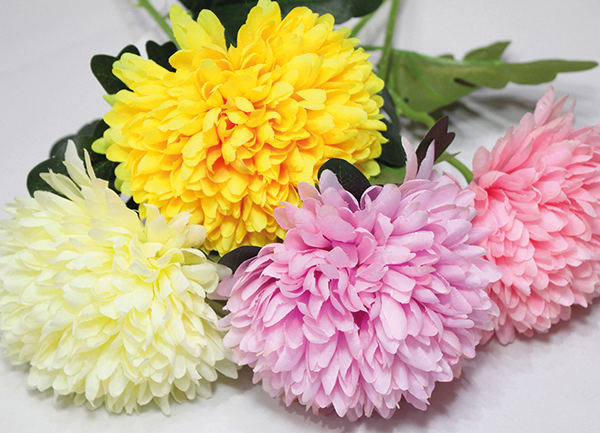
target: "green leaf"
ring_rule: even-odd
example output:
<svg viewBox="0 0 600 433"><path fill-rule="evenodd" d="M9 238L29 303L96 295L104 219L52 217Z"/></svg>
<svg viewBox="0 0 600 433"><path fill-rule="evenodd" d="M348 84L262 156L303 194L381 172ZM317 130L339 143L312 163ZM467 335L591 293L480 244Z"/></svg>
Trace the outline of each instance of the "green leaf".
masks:
<svg viewBox="0 0 600 433"><path fill-rule="evenodd" d="M83 126L76 134L67 136L62 138L52 145L49 156L52 158L56 158L64 160L64 156L66 149L68 141L70 140L75 142L80 157L83 158L83 152L81 147L80 138L86 136L90 136L94 134L94 131L101 119L97 119Z"/></svg>
<svg viewBox="0 0 600 433"><path fill-rule="evenodd" d="M471 51L465 55L464 60L478 60L485 61L498 60L502 55L510 43L510 41L501 41L482 48L475 49Z"/></svg>
<svg viewBox="0 0 600 433"><path fill-rule="evenodd" d="M51 158L42 162L36 166L29 172L26 183L28 191L32 197L35 191L41 190L56 193L54 189L40 177L40 174L49 172L60 173L66 175L68 175L67 171L62 159L55 158Z"/></svg>
<svg viewBox="0 0 600 433"><path fill-rule="evenodd" d="M92 134L88 136L81 137L79 145L76 141L76 145L82 149L80 154L83 154L83 149L85 149L90 157L90 160L96 176L97 177L108 181L111 189L120 194L120 191L116 188L115 183L116 177L115 170L119 163L108 160L105 154L100 154L93 151L92 146L93 142L102 137L104 133L109 127L103 120L99 119L96 124Z"/></svg>
<svg viewBox="0 0 600 433"><path fill-rule="evenodd" d="M551 81L555 78L558 73L567 72L575 72L590 69L598 65L598 62L588 61L545 60L543 60L533 62L520 64L504 64L498 67L498 71L502 73L508 80L518 84L534 85ZM498 88L504 87L507 84L503 84L498 87L494 87L489 83L485 81L485 76L478 77L473 75L472 82L477 85Z"/></svg>
<svg viewBox="0 0 600 433"><path fill-rule="evenodd" d="M169 58L177 51L177 46L172 42L168 42L162 45L160 45L153 41L148 41L146 44L146 50L148 58L152 60L164 68L172 72L175 72L175 69L171 66L169 62Z"/></svg>
<svg viewBox="0 0 600 433"><path fill-rule="evenodd" d="M365 190L369 188L371 184L369 181L358 168L346 161L338 158L331 158L322 165L318 172L318 177L320 178L324 170L330 170L335 174L339 182L344 189L349 192L360 202L362 196Z"/></svg>
<svg viewBox="0 0 600 433"><path fill-rule="evenodd" d="M425 125L429 128L433 127L436 122L434 118L425 112L421 112L414 110L392 89L388 89L396 105L397 109L397 116L401 116L412 119L421 123Z"/></svg>
<svg viewBox="0 0 600 433"><path fill-rule="evenodd" d="M239 29L245 22L250 9L256 5L258 1L250 0L179 0L192 13L192 17L196 18L202 9L210 9L216 14L226 29L226 38L229 43L235 43ZM342 23L353 17L360 17L375 11L384 0L278 0L283 16L296 7L306 6L316 13L323 14L330 13L335 17L336 23Z"/></svg>
<svg viewBox="0 0 600 433"><path fill-rule="evenodd" d="M76 135L81 136L89 136L93 135L98 125L101 121L101 119L97 119L93 121L88 123L83 126L77 131Z"/></svg>
<svg viewBox="0 0 600 433"><path fill-rule="evenodd" d="M105 123L103 119L97 119L94 126L93 131L90 135L93 141L94 141L103 136L104 132L109 128L108 124ZM92 152L90 147L89 151Z"/></svg>
<svg viewBox="0 0 600 433"><path fill-rule="evenodd" d="M402 111L402 115L416 119L415 113L419 115L429 113L455 102L462 97L482 87L498 89L505 87L510 81L519 84L539 84L552 81L558 73L588 70L598 65L594 61L544 60L518 64L509 64L494 58L500 55L506 46L507 42L500 42L487 47L473 51L468 55L470 59L462 60L454 60L446 57L442 58L431 57L408 51L393 50L391 73L386 84L392 94L397 96L410 110ZM396 106L400 105L396 99Z"/></svg>
<svg viewBox="0 0 600 433"><path fill-rule="evenodd" d="M406 172L406 167L398 168L394 168L382 165L380 167L381 169L380 174L370 179L372 184L375 185L396 184L400 184L403 182Z"/></svg>
<svg viewBox="0 0 600 433"><path fill-rule="evenodd" d="M229 314L229 311L224 309L225 306L227 301L223 300L210 299L206 298L205 301L215 312L220 317L224 317Z"/></svg>
<svg viewBox="0 0 600 433"><path fill-rule="evenodd" d="M115 169L119 163L107 160L105 155L96 153L92 149L92 143L97 139L101 137L108 126L103 120L97 119L81 128L77 134L65 137L58 141L52 146L49 159L37 165L28 175L27 184L28 190L31 195L37 190L53 191L53 189L44 181L38 176L42 173L49 172L50 170L67 175L67 171L63 163L66 149L69 140L73 141L78 152L79 157L83 159L86 150L90 158L91 164L97 177L108 181L110 188L118 192L114 183L116 179Z"/></svg>
<svg viewBox="0 0 600 433"><path fill-rule="evenodd" d="M53 144L50 151L50 158L64 159L64 154L66 150L67 144L69 140L74 140L78 135L70 135L62 138Z"/></svg>
<svg viewBox="0 0 600 433"><path fill-rule="evenodd" d="M139 203L136 203L133 199L133 197L129 197L126 202L126 206L130 209L134 210L138 210L139 208Z"/></svg>
<svg viewBox="0 0 600 433"><path fill-rule="evenodd" d="M389 140L382 144L382 152L379 158L377 158L377 162L392 167L403 167L406 163L406 156L401 143L400 124L392 96L388 90L384 88L381 93L384 103L382 110L386 117L383 121L388 128L382 134Z"/></svg>
<svg viewBox="0 0 600 433"><path fill-rule="evenodd" d="M107 55L96 55L92 58L90 66L94 75L107 93L110 94L115 94L120 90L127 89L127 86L114 75L112 71L114 62L118 60L124 53L132 53L138 55L140 54L136 47L132 45L126 47L115 57Z"/></svg>

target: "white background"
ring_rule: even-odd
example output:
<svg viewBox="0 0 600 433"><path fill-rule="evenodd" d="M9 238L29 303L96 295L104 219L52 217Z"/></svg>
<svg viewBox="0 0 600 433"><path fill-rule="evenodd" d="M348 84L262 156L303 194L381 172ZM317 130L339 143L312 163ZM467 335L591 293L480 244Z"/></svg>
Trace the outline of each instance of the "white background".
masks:
<svg viewBox="0 0 600 433"><path fill-rule="evenodd" d="M600 423L600 305L588 309L574 308L572 320L555 326L549 334L521 339L506 347L494 341L479 349L477 358L463 363L463 376L451 383L437 384L428 411L421 412L404 403L394 417L387 421L377 417L352 423L334 416L312 416L296 403L288 408L252 384L249 370L243 369L239 381L223 380L215 386L212 399L173 405L171 417L165 417L154 405L143 409L139 415L112 415L101 409L92 412L63 398L55 403L50 392L40 393L26 388L26 367L10 365L4 357L0 358L0 432L129 432L133 430L149 432L268 432L273 431L298 432L315 431L338 432L598 432ZM14 196L27 194L25 184L28 171L45 158L52 143L108 111L101 88L89 70L89 61L95 53L117 54L124 45L163 38L143 10L131 8L127 0L97 1L0 1L0 98L2 104L0 122L0 204L11 201ZM471 49L502 40L513 40L504 57L510 61L526 61L545 58L600 60L599 30L600 2L593 0L571 2L544 0L514 0L492 1L470 0L404 0L395 46L434 55L449 53L461 56ZM510 85L502 91L479 91L447 111L457 138L451 149L464 151L460 157L469 166L476 146L491 147L510 125L515 125L545 92L547 85L526 87ZM570 94L577 99L576 126L585 126L600 121L600 67L591 71L562 75L553 83L558 95ZM387 13L385 8L361 34L365 43L375 44L382 39L382 25ZM406 128L406 134L416 139L420 130ZM155 0L157 7L167 10L166 1Z"/></svg>

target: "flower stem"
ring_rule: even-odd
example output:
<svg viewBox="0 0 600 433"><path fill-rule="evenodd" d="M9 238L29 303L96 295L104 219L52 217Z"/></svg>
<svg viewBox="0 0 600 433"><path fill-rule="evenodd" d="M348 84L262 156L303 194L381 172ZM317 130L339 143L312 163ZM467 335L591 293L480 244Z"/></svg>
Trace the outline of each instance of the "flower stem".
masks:
<svg viewBox="0 0 600 433"><path fill-rule="evenodd" d="M467 183L471 183L474 177L473 173L471 171L468 167L464 165L464 164L454 157L449 157L446 161L457 169L463 176L467 182Z"/></svg>
<svg viewBox="0 0 600 433"><path fill-rule="evenodd" d="M164 32L168 36L170 40L176 43L173 33L172 29L164 18L152 5L149 0L138 0L139 2L137 6L145 9Z"/></svg>
<svg viewBox="0 0 600 433"><path fill-rule="evenodd" d="M378 64L378 74L386 83L388 79L393 46L393 38L400 5L400 0L391 0L392 2L390 13L386 28L385 40L381 59Z"/></svg>
<svg viewBox="0 0 600 433"><path fill-rule="evenodd" d="M352 30L351 34L350 35L351 38L355 37L358 33L367 23L372 17L374 15L375 11L374 11L370 13L362 17L362 18L356 25Z"/></svg>
<svg viewBox="0 0 600 433"><path fill-rule="evenodd" d="M362 48L366 51L374 51L381 50L384 48L381 46L363 45L358 45L357 48Z"/></svg>

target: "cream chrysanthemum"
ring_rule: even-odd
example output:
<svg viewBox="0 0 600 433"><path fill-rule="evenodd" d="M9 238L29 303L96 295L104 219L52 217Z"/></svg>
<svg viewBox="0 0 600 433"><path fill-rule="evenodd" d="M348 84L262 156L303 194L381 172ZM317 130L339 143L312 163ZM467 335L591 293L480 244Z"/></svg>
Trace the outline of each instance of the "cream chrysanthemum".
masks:
<svg viewBox="0 0 600 433"><path fill-rule="evenodd" d="M165 413L169 412L169 395L178 401L211 394L211 382L217 378L217 371L231 377L236 375L236 369L222 343L223 332L217 327L218 316L205 300L206 294L213 291L226 271L209 261L196 247L201 246L206 233L203 226L188 224L189 214L179 214L167 222L155 207L148 206L145 225L101 179L96 179L87 160L87 171L70 143L65 164L71 178L52 173L41 176L63 196L38 190L32 198L20 198L6 208L12 218L0 222L0 326L3 332L2 342L12 363L30 363L28 384L41 390L53 388L56 396L74 394L76 403L86 402L94 408L104 404L109 412L130 412L154 400Z"/></svg>
<svg viewBox="0 0 600 433"><path fill-rule="evenodd" d="M195 22L179 6L171 8L171 20L175 36L181 48L168 60L176 72L171 72L152 61L126 53L114 65L113 73L131 89L117 92L112 110L104 118L110 127L94 147L95 152L106 153L109 160L121 162L116 171L124 193L132 196L136 202L156 205L168 219L183 211L192 213L192 222L203 224L208 231L205 247L223 253L243 244L263 245L285 235L273 217L273 210L282 201L300 205L296 187L302 181L314 183L319 167L330 157L342 158L356 165L368 175L378 174L379 168L373 158L380 156L384 128L379 110L383 102L377 94L384 84L373 72L367 53L354 47L358 40L349 37L350 29L333 30L334 19L330 14L320 16L303 7L295 8L282 20L278 3L260 0L238 33L237 46L226 47L223 26L212 12L204 9Z"/></svg>

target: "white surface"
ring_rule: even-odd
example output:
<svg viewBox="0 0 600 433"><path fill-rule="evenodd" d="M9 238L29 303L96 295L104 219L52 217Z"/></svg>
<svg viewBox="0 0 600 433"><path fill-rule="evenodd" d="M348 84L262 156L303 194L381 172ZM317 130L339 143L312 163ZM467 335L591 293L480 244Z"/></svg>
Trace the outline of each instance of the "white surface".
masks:
<svg viewBox="0 0 600 433"><path fill-rule="evenodd" d="M307 414L299 404L288 408L252 384L250 370L244 369L238 381L222 381L214 387L214 398L173 405L171 417L166 417L154 406L146 408L138 415L109 415L103 408L92 412L65 399L54 402L51 394L27 390L25 366L12 367L4 357L0 358L0 432L131 432L192 432L207 431L238 432L276 431L393 432L597 432L600 424L600 324L600 305L587 309L575 308L571 321L556 325L549 334L518 340L505 348L494 341L479 349L477 358L463 363L463 377L448 384L437 384L429 411L421 412L404 403L389 422L376 417L352 423L334 416L318 417ZM108 107L102 98L103 91L88 69L91 56L98 53L115 54L125 45L160 36L142 10L131 10L127 0L89 2L77 0L15 2L4 0L0 1L0 93L2 100L0 123L1 156L0 161L0 205L26 193L25 180L29 170L46 157L50 145L63 136L73 133L82 125L103 115ZM580 0L576 2L525 0L482 1L478 0L404 0L396 46L435 55L451 52L460 57L471 49L500 40L513 40L505 55L509 61L525 61L546 58L600 60L599 30L600 4L597 0ZM477 145L491 147L509 126L516 124L526 111L531 111L548 86L511 86L499 91L479 91L448 111L457 138L450 149L463 150L461 159L469 165ZM600 68L591 71L560 76L553 84L558 95L569 93L578 100L575 126L585 126L600 121ZM381 27L373 23L361 34L367 44L381 39ZM385 10L375 19L383 23Z"/></svg>

